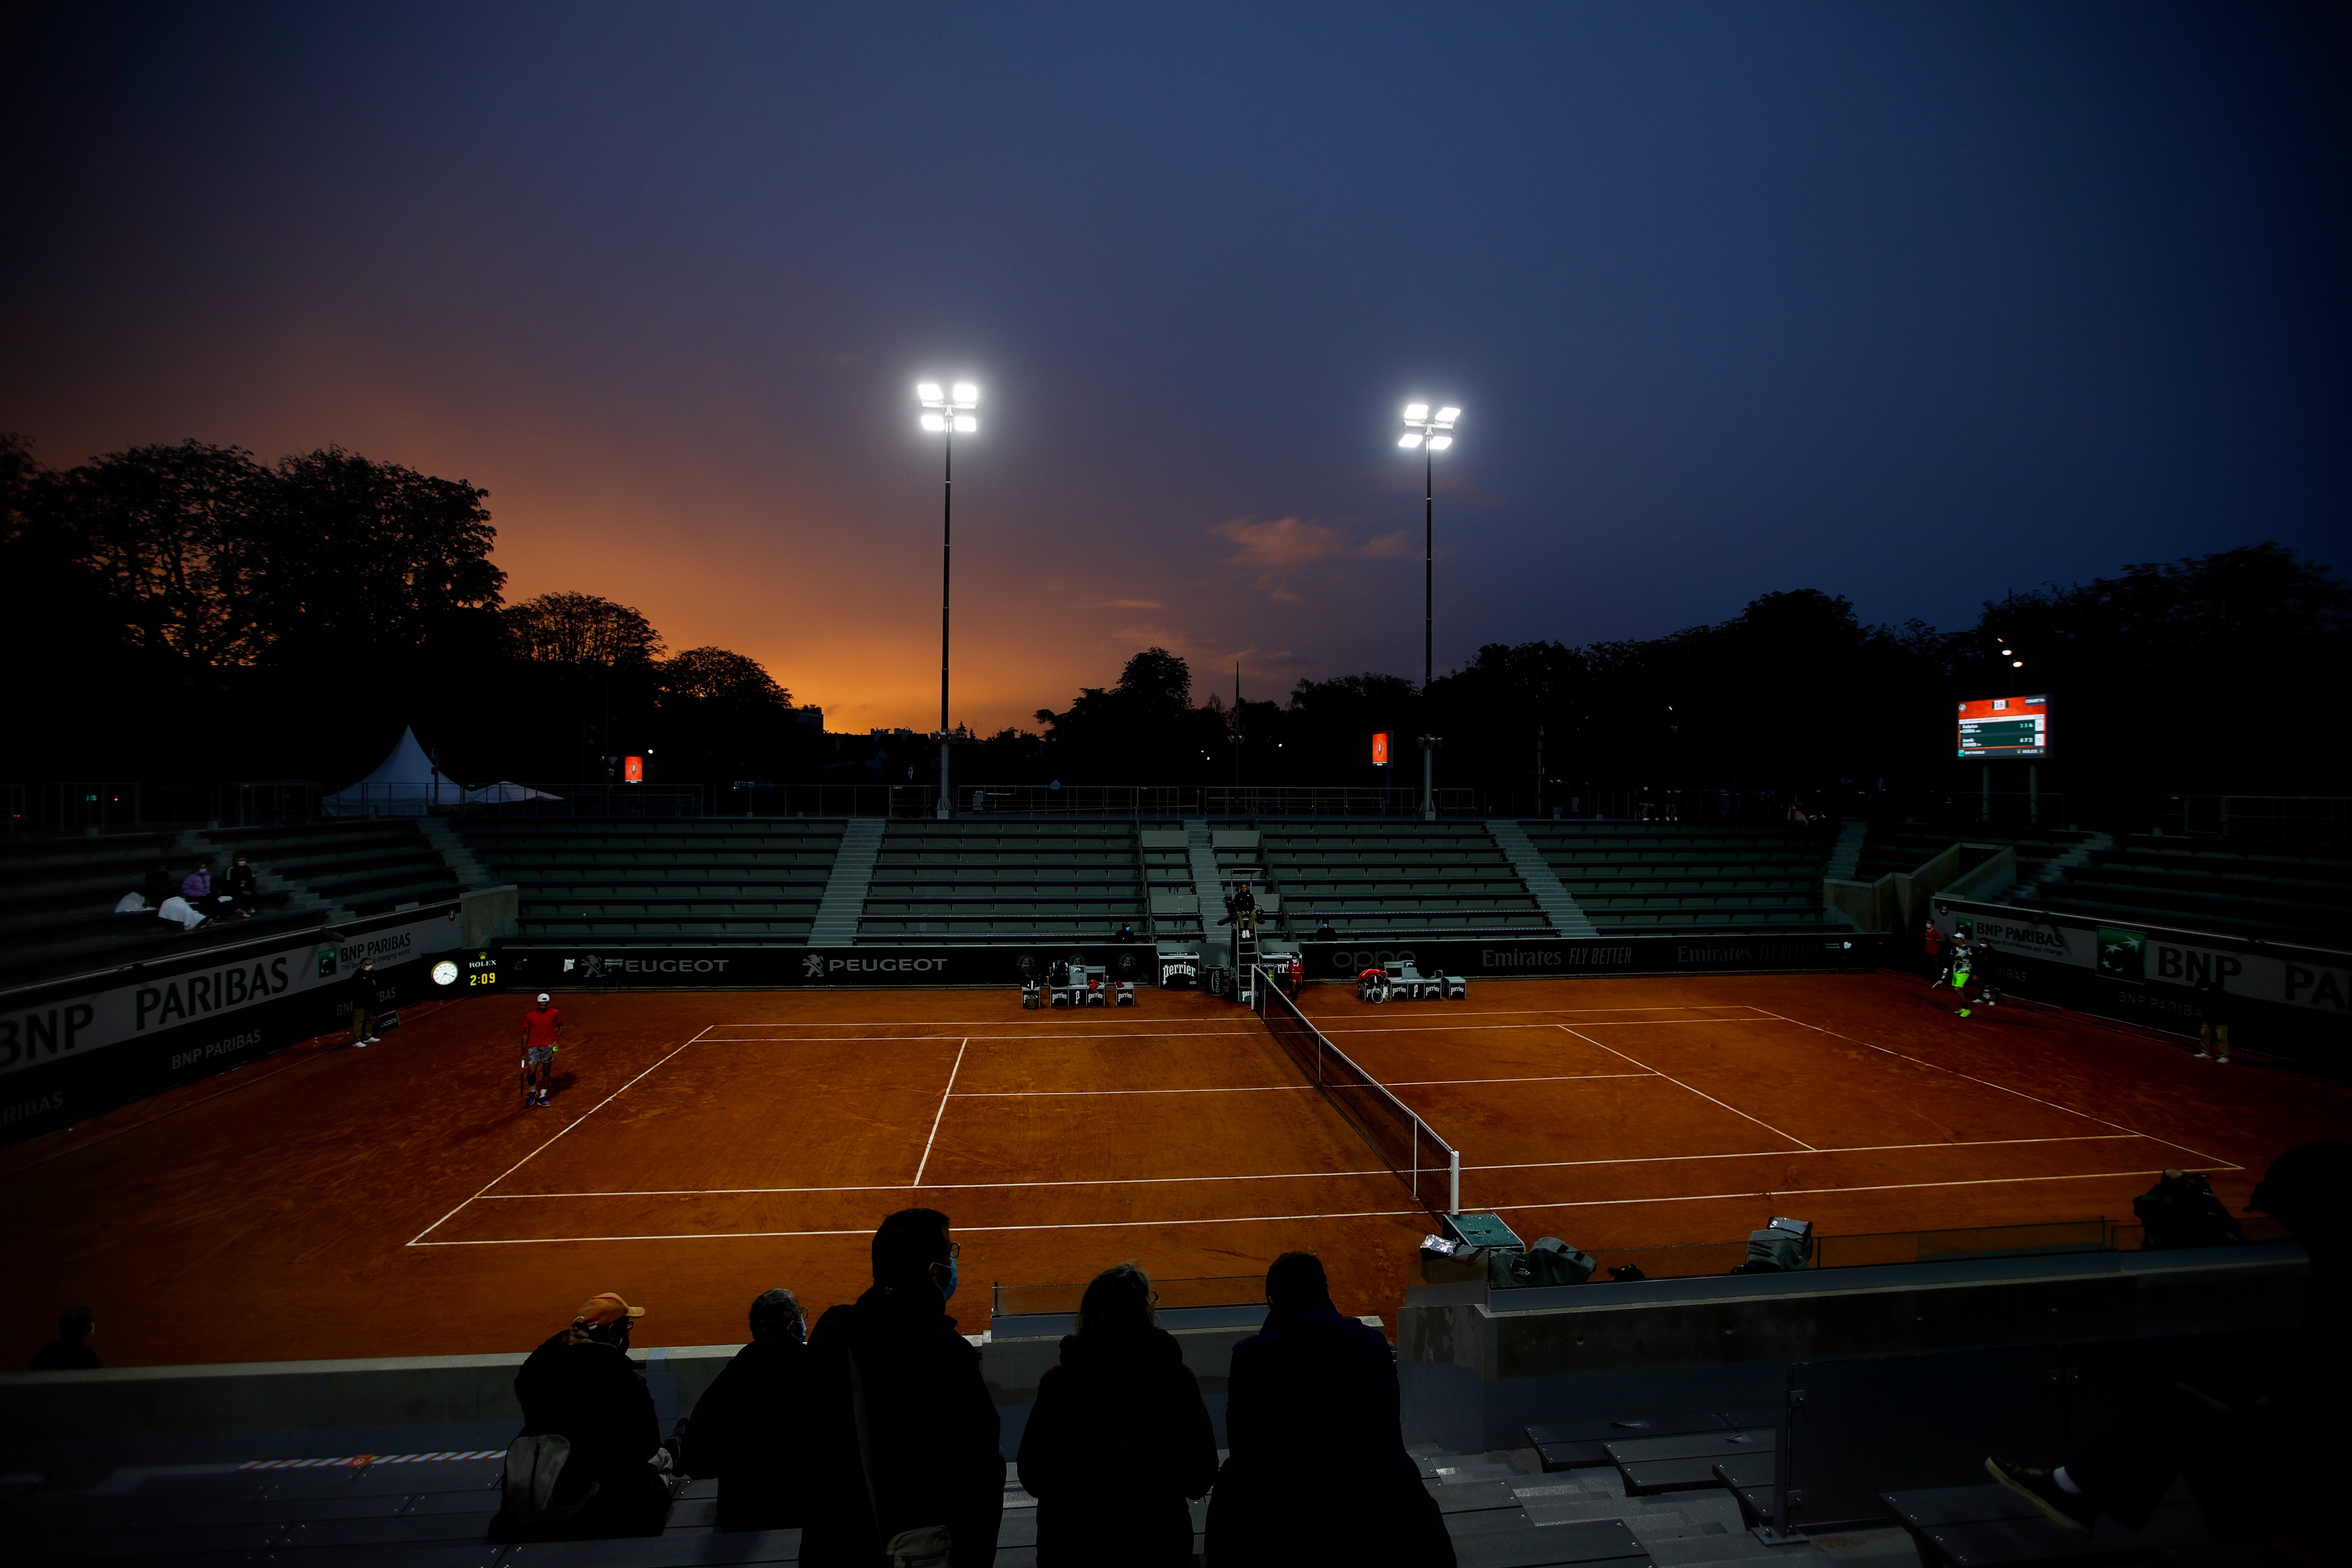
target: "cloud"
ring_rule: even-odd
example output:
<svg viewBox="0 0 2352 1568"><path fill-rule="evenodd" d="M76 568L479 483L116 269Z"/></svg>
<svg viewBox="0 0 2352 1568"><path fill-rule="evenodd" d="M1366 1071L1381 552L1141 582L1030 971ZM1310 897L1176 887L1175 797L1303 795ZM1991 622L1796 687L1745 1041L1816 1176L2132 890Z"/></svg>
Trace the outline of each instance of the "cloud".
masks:
<svg viewBox="0 0 2352 1568"><path fill-rule="evenodd" d="M1412 553L1409 531L1399 530L1377 537L1368 542L1353 553L1362 557L1380 559L1407 557Z"/></svg>
<svg viewBox="0 0 2352 1568"><path fill-rule="evenodd" d="M1165 605L1159 602L1136 599L1116 599L1103 602L1105 607L1147 609L1165 609Z"/></svg>
<svg viewBox="0 0 2352 1568"><path fill-rule="evenodd" d="M1240 546L1238 552L1227 558L1227 563L1245 565L1265 571L1297 565L1347 552L1346 542L1335 531L1317 522L1292 515L1263 521L1239 517L1215 526L1210 531Z"/></svg>

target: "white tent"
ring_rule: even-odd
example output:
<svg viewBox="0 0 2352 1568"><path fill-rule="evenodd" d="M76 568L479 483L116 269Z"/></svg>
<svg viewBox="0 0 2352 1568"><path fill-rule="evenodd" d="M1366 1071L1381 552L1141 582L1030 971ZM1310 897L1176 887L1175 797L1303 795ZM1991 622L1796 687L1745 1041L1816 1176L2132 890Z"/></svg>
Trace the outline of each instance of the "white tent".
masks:
<svg viewBox="0 0 2352 1568"><path fill-rule="evenodd" d="M322 804L329 816L422 816L433 805L456 805L464 802L465 791L457 783L439 774L415 738L413 728L407 728L384 762L364 779L328 796Z"/></svg>

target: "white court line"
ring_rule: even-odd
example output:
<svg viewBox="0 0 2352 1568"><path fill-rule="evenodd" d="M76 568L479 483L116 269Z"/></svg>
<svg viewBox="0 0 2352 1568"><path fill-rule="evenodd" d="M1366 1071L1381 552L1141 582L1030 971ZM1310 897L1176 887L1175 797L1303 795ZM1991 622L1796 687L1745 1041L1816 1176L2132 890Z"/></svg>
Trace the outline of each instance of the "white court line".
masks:
<svg viewBox="0 0 2352 1568"><path fill-rule="evenodd" d="M1794 1153L1833 1154L1865 1152L1908 1152L2039 1143L2142 1139L2145 1135L2129 1131L2105 1134L1862 1146L1830 1147L1800 1151L1783 1150L1579 1161L1529 1162L1469 1166L1463 1169L1488 1171L1560 1168L1734 1159L1773 1159L1793 1157Z"/></svg>
<svg viewBox="0 0 2352 1568"><path fill-rule="evenodd" d="M1517 1210L1601 1206L1622 1204L1740 1200L2050 1181L2106 1179L2158 1174L2160 1171L2142 1170L2062 1175L2008 1177L1842 1187L1792 1188L1646 1198L1623 1198L1496 1205L1498 1209ZM956 1226L960 1234L1130 1227L1150 1228L1183 1226L1303 1221L1426 1214L1416 1207L1398 1210L1151 1220L1129 1219L1030 1225ZM478 1247L559 1243L813 1237L872 1235L870 1226L847 1229L723 1232L508 1238L409 1243L413 1246Z"/></svg>
<svg viewBox="0 0 2352 1568"><path fill-rule="evenodd" d="M1385 1166L1375 1170L1278 1173L1114 1178L1056 1179L1045 1181L929 1184L927 1191L993 1190L1052 1187L1193 1184L1217 1182L1308 1180L1392 1175ZM547 1198L793 1194L904 1191L903 1184L858 1185L702 1189L588 1191L567 1192L489 1194L481 1201L508 1201Z"/></svg>
<svg viewBox="0 0 2352 1568"><path fill-rule="evenodd" d="M908 1186L920 1186L922 1174L934 1144L939 1128L952 1092L952 1087L970 1040L966 1039L961 1043L946 1085L914 1180Z"/></svg>
<svg viewBox="0 0 2352 1568"><path fill-rule="evenodd" d="M1392 1210L1150 1220L1121 1220L1023 1225L977 1226L957 1224L956 1234L1039 1231L1313 1221L1360 1217L1383 1217L1412 1215L1426 1216L1428 1210L1417 1207ZM485 1239L410 1243L414 1245L438 1247L478 1247L588 1242L673 1241L712 1239L871 1237L871 1226L846 1229L691 1233Z"/></svg>
<svg viewBox="0 0 2352 1568"><path fill-rule="evenodd" d="M1803 1151L1775 1150L1580 1161L1524 1163L1468 1166L1465 1169L1495 1171L1744 1159L1787 1158L1801 1152L1822 1156L1850 1152L1958 1149L2032 1143L2126 1140L2145 1135L2122 1132L2099 1135L1821 1148ZM929 1190L1013 1190L1039 1187L1169 1184L1222 1182L1336 1179L1392 1174L1385 1167L1375 1170L1196 1176L1061 1179L1043 1181L931 1184ZM798 1194L904 1191L900 1184L862 1185L593 1191L486 1194L480 1201L515 1201L554 1198Z"/></svg>
<svg viewBox="0 0 2352 1568"><path fill-rule="evenodd" d="M1770 1016L1942 1072L1959 1077L2069 1114L2196 1154L2201 1161L2231 1170L2242 1170L2246 1167L2179 1143L2072 1107L1963 1071L1790 1017L1775 1014Z"/></svg>
<svg viewBox="0 0 2352 1568"><path fill-rule="evenodd" d="M1213 1094L1262 1092L1310 1092L1317 1087L1310 1084L1293 1085L1082 1090L1020 1091L967 1091L957 1098L1049 1098L1182 1094ZM1432 1080L1380 1080L1389 1087L1440 1086L1561 1081L1576 1081L1590 1079L1621 1079L1661 1076L1648 1073L1598 1073L1525 1077Z"/></svg>
<svg viewBox="0 0 2352 1568"><path fill-rule="evenodd" d="M2161 1174L2160 1169L2053 1175L2022 1176L1841 1187L1767 1189L1762 1191L1549 1203L1538 1202L1496 1205L1497 1209L1538 1209L1569 1207L1608 1206L1622 1204L1665 1203L1794 1196L1834 1195L1841 1194L2035 1182L2105 1179ZM455 1242L433 1245L461 1245Z"/></svg>
<svg viewBox="0 0 2352 1568"><path fill-rule="evenodd" d="M446 1214L404 1245L413 1247L425 1244L423 1238L504 1179L586 1120L630 1087L709 1032L707 1026L703 1032L678 1046L629 1080L586 1112L569 1123L467 1199Z"/></svg>
<svg viewBox="0 0 2352 1568"><path fill-rule="evenodd" d="M1810 1152L1816 1152L1813 1146L1683 1081L1652 1068L1628 1055L1596 1040L1587 1039L1587 1043L1592 1044L1633 1064L1677 1084L1687 1090L1766 1129ZM1563 1024L1555 1026L1577 1038L1588 1038L1570 1026Z"/></svg>
<svg viewBox="0 0 2352 1568"><path fill-rule="evenodd" d="M1440 1024L1376 1027L1325 1029L1326 1035L1428 1032L1471 1032L1513 1030L1539 1030L1567 1026L1543 1023L1467 1026ZM1622 1020L1586 1020L1576 1023L1578 1028L1621 1026L1663 1026L1675 1025L1771 1021L1765 1017L1752 1018L1691 1018Z"/></svg>

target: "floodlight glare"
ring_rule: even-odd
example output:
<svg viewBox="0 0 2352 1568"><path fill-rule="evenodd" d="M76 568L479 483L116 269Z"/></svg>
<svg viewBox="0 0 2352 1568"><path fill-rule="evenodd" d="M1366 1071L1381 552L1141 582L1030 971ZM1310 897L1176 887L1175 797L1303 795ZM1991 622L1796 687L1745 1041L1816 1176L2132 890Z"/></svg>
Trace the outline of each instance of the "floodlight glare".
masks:
<svg viewBox="0 0 2352 1568"><path fill-rule="evenodd" d="M979 390L976 384L968 382L955 384L953 390L954 401L961 403L976 405L979 397Z"/></svg>
<svg viewBox="0 0 2352 1568"><path fill-rule="evenodd" d="M1449 447L1453 442L1453 437L1445 435L1436 435L1430 437L1428 444L1431 450L1441 451Z"/></svg>
<svg viewBox="0 0 2352 1568"><path fill-rule="evenodd" d="M954 417L953 427L956 433L975 433L977 429L977 418L969 415L959 415Z"/></svg>
<svg viewBox="0 0 2352 1568"><path fill-rule="evenodd" d="M928 412L921 415L920 419L921 429L929 433L943 433L948 427L945 418L938 413Z"/></svg>
<svg viewBox="0 0 2352 1568"><path fill-rule="evenodd" d="M927 402L937 402L942 400L942 390L940 384L929 382L918 384L916 390L919 399Z"/></svg>
<svg viewBox="0 0 2352 1568"><path fill-rule="evenodd" d="M1412 403L1405 406L1402 417L1408 420L1421 420L1428 416L1428 405L1422 403Z"/></svg>
<svg viewBox="0 0 2352 1568"><path fill-rule="evenodd" d="M1401 447L1412 448L1420 446L1423 438L1420 433L1415 432L1403 435L1398 443Z"/></svg>
<svg viewBox="0 0 2352 1568"><path fill-rule="evenodd" d="M2012 668L2021 668L2023 660L2020 659L2011 659Z"/></svg>
<svg viewBox="0 0 2352 1568"><path fill-rule="evenodd" d="M1439 422L1450 424L1458 420L1461 411L1457 406L1444 406L1437 411L1436 418Z"/></svg>

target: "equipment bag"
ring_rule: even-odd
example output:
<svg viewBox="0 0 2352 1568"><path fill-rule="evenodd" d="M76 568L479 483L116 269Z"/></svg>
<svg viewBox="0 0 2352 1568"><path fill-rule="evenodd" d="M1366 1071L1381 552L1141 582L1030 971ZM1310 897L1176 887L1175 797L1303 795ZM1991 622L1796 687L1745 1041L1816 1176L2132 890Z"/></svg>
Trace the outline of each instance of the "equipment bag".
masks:
<svg viewBox="0 0 2352 1568"><path fill-rule="evenodd" d="M1537 1240L1529 1250L1528 1257L1534 1284L1579 1284L1589 1280L1597 1265L1591 1257L1555 1237L1543 1237Z"/></svg>
<svg viewBox="0 0 2352 1568"><path fill-rule="evenodd" d="M502 1511L509 1525L528 1531L557 1527L578 1516L601 1490L601 1483L591 1484L575 1499L560 1503L553 1497L572 1449L568 1436L547 1434L516 1437L505 1453L502 1489Z"/></svg>

